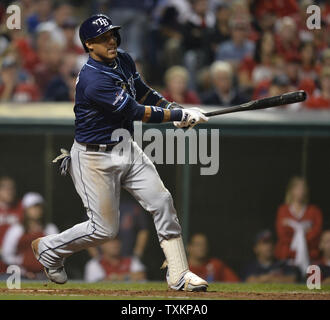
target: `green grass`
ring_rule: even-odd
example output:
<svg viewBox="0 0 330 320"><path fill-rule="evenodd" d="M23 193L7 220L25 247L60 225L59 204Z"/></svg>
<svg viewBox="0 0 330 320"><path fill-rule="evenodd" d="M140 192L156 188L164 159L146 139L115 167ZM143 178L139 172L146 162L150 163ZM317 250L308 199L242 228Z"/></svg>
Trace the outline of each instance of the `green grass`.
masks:
<svg viewBox="0 0 330 320"><path fill-rule="evenodd" d="M48 282L22 282L21 289L36 289L43 290L56 289L105 290L121 290L144 291L156 290L164 291L168 290L165 282L130 283L102 283L90 284L75 282L70 282L64 285L58 285ZM229 292L272 293L330 293L330 285L323 286L321 290L310 290L303 284L250 284L240 283L234 284L214 283L209 285L209 291ZM0 300L17 300L22 299L27 300L44 299L61 300L84 299L92 300L115 299L125 300L126 299L164 299L159 292L155 297L148 297L143 295L143 292L136 296L113 296L105 294L98 295L94 293L89 295L73 294L63 294L57 293L47 294L35 292L36 293L24 293L5 291L7 292L0 292ZM0 282L0 289L6 289L6 282ZM177 297L179 299L186 298L183 293L181 298ZM169 299L173 299L173 297L166 297ZM197 296L192 298L198 299L198 296Z"/></svg>

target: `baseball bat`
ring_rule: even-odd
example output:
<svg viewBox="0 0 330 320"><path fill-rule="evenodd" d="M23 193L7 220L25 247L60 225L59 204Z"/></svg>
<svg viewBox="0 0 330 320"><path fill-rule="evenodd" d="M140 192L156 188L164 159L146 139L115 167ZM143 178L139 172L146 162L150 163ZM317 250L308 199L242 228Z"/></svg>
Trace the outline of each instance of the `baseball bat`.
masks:
<svg viewBox="0 0 330 320"><path fill-rule="evenodd" d="M239 105L225 108L225 109L218 110L204 113L204 115L208 117L225 114L243 111L263 109L289 104L300 102L306 100L307 95L305 91L301 90L299 91L291 92L276 96L255 100Z"/></svg>

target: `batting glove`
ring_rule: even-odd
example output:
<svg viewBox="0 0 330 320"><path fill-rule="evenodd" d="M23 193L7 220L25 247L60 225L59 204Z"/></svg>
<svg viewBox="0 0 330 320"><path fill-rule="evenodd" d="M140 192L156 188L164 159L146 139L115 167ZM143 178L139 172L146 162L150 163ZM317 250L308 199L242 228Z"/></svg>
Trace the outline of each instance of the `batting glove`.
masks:
<svg viewBox="0 0 330 320"><path fill-rule="evenodd" d="M201 109L197 108L192 108L188 109L182 109L182 117L181 121L176 121L172 123L178 128L192 128L196 125L200 123L203 123L208 121L208 117L207 117L203 114Z"/></svg>

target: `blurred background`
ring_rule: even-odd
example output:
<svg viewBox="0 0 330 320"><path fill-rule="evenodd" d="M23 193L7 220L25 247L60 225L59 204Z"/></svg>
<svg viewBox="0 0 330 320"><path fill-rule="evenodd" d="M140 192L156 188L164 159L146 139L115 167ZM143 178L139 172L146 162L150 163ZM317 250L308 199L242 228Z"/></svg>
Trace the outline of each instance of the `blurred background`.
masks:
<svg viewBox="0 0 330 320"><path fill-rule="evenodd" d="M285 1L239 0L124 0L72 1L38 0L2 1L0 6L0 278L6 279L6 267L11 264L21 265L25 279L43 279L42 269L32 256L30 242L41 235L59 232L87 218L80 200L69 177L61 177L51 162L62 146L70 150L74 133L73 105L76 76L87 59L78 36L79 24L92 13L107 13L116 25L121 25L122 48L131 54L141 75L148 84L163 94L166 99L185 105L197 105L207 109L236 105L251 100L302 89L309 95L305 102L268 110L216 117L201 128L220 130L220 171L214 176L200 176L200 165L156 165L161 177L173 196L181 223L191 270L210 281L291 282L304 281L307 265L314 264L320 265L324 282L330 282L330 30L330 1L290 0ZM121 198L121 220L119 237L100 247L78 253L66 260L67 271L71 279L90 281L133 281L164 280L165 272L160 269L164 258L158 243L151 217L124 191ZM21 8L21 29L9 30L6 24L10 14L5 12L12 3ZM320 28L311 30L306 25L308 5L319 5L321 16ZM164 131L172 125L158 127Z"/></svg>

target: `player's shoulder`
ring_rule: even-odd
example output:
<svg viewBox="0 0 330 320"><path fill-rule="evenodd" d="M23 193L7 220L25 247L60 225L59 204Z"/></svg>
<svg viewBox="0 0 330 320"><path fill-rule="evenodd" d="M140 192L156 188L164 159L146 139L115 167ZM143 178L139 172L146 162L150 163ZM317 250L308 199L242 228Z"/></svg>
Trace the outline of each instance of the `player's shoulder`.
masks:
<svg viewBox="0 0 330 320"><path fill-rule="evenodd" d="M118 49L117 52L117 58L118 58L121 65L126 65L132 72L136 72L135 63L133 59L129 53L121 49Z"/></svg>
<svg viewBox="0 0 330 320"><path fill-rule="evenodd" d="M130 54L124 50L119 48L117 50L117 55L118 59L123 60L124 60L130 63L134 63L134 61Z"/></svg>

